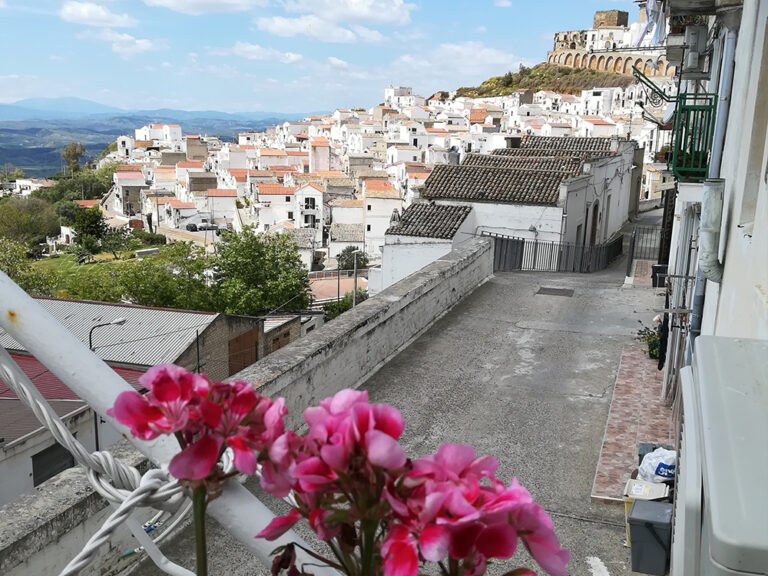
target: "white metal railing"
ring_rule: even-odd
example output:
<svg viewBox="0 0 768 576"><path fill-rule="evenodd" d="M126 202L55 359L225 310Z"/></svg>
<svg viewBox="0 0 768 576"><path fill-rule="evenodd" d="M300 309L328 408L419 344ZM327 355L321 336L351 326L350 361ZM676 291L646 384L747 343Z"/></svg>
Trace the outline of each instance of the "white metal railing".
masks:
<svg viewBox="0 0 768 576"><path fill-rule="evenodd" d="M3 273L0 271L0 326L21 344L79 397L85 401L103 418L107 419L133 443L133 445L161 470L150 470L107 521L121 516L119 509L132 498L143 497L142 506L147 506L147 494L165 490L170 495L173 482L162 482L167 476L167 466L178 447L171 438L162 436L152 441L137 440L130 435L129 430L106 415L120 393L132 389L121 377ZM254 538L274 517L271 511L240 483L229 481L220 495L207 506L207 512L246 547L266 566L271 565L270 554L275 547L293 542L308 546L295 533L289 532L272 542ZM17 394L31 408L43 425L53 431L57 417L44 401L31 382L18 368L7 353L0 352L3 378L20 384ZM95 455L74 454L85 468L91 481L94 474L102 474L118 486L126 483L125 465L115 464L120 472L103 465L97 471L98 465L88 461ZM149 554L161 569L170 574L190 574L187 570L163 560L162 555ZM149 544L139 523L131 519L129 509L122 517L132 530L136 527L141 544ZM312 572L319 576L336 575L334 570L312 565ZM299 563L311 562L312 558L297 549ZM157 506L163 506L153 502L150 495L149 502ZM77 572L64 570L70 575ZM64 444L72 450L74 445ZM136 484L135 475L131 484Z"/></svg>

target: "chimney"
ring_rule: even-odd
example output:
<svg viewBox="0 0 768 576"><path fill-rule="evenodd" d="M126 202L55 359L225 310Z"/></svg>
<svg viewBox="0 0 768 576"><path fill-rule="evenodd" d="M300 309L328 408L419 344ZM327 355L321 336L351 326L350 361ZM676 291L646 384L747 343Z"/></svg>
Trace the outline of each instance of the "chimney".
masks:
<svg viewBox="0 0 768 576"><path fill-rule="evenodd" d="M643 1L638 3L639 13L639 23L642 24L646 22L647 17L646 10L646 6L647 2Z"/></svg>

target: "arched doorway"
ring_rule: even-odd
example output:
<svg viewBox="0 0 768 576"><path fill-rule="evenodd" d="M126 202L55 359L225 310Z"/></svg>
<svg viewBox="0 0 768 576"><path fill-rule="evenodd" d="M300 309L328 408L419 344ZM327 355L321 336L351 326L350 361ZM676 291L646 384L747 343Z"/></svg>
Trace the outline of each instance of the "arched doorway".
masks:
<svg viewBox="0 0 768 576"><path fill-rule="evenodd" d="M632 73L632 62L631 58L627 57L624 63L623 72L623 74L628 75Z"/></svg>
<svg viewBox="0 0 768 576"><path fill-rule="evenodd" d="M647 76L653 76L655 75L655 71L653 67L653 61L649 59L645 63L643 67L643 73Z"/></svg>
<svg viewBox="0 0 768 576"><path fill-rule="evenodd" d="M666 74L668 77L672 77L675 75L676 71L676 67L674 66L668 66L667 71L666 69Z"/></svg>
<svg viewBox="0 0 768 576"><path fill-rule="evenodd" d="M581 64L581 54L576 54L573 67L575 68L579 68Z"/></svg>
<svg viewBox="0 0 768 576"><path fill-rule="evenodd" d="M605 71L609 72L613 72L614 60L613 56L609 56L606 60L605 65Z"/></svg>
<svg viewBox="0 0 768 576"><path fill-rule="evenodd" d="M665 62L661 60L660 60L656 62L658 67L657 75L662 76L665 74Z"/></svg>
<svg viewBox="0 0 768 576"><path fill-rule="evenodd" d="M594 70L598 69L597 68L597 57L594 55L592 55L589 60L589 69Z"/></svg>
<svg viewBox="0 0 768 576"><path fill-rule="evenodd" d="M570 67L572 67L573 63L573 55L569 53L570 54L567 54L565 61L565 66Z"/></svg>
<svg viewBox="0 0 768 576"><path fill-rule="evenodd" d="M601 55L597 60L596 69L601 71L605 69L605 57Z"/></svg>
<svg viewBox="0 0 768 576"><path fill-rule="evenodd" d="M617 57L614 64L614 72L618 73L622 73L623 71L622 67L623 61L622 57Z"/></svg>

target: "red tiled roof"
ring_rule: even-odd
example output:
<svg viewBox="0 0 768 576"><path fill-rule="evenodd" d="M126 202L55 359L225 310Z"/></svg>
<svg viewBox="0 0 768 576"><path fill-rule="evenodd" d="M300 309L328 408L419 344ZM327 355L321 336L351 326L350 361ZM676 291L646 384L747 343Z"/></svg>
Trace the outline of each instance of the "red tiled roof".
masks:
<svg viewBox="0 0 768 576"><path fill-rule="evenodd" d="M144 175L140 172L116 172L115 177L119 179L139 179L144 180Z"/></svg>
<svg viewBox="0 0 768 576"><path fill-rule="evenodd" d="M118 165L116 169L116 172L132 172L137 171L138 166L137 165L133 165L127 164L129 165L122 164L124 165Z"/></svg>
<svg viewBox="0 0 768 576"><path fill-rule="evenodd" d="M237 190L233 189L208 189L208 197L237 197Z"/></svg>
<svg viewBox="0 0 768 576"><path fill-rule="evenodd" d="M483 123L487 115L486 109L482 108L474 108L470 110L469 117L470 123Z"/></svg>
<svg viewBox="0 0 768 576"><path fill-rule="evenodd" d="M230 169L229 172L232 177L238 182L246 182L249 171L248 169Z"/></svg>
<svg viewBox="0 0 768 576"><path fill-rule="evenodd" d="M317 137L315 138L311 138L310 143L311 146L316 147L326 147L330 146L329 142L327 138Z"/></svg>
<svg viewBox="0 0 768 576"><path fill-rule="evenodd" d="M180 201L178 198L170 198L159 203L169 205L175 209L195 209L196 207L194 203Z"/></svg>
<svg viewBox="0 0 768 576"><path fill-rule="evenodd" d="M299 151L287 150L286 153L289 156L298 156L307 157L309 153L304 151Z"/></svg>
<svg viewBox="0 0 768 576"><path fill-rule="evenodd" d="M324 190L315 184L311 182L299 186L299 188L307 187L311 187L317 190L317 191L324 192Z"/></svg>
<svg viewBox="0 0 768 576"><path fill-rule="evenodd" d="M203 166L203 162L201 161L191 161L187 160L189 161L183 161L176 164L177 168L202 168Z"/></svg>
<svg viewBox="0 0 768 576"><path fill-rule="evenodd" d="M87 209L96 206L98 206L100 201L99 199L94 199L92 200L75 200L75 202L79 207Z"/></svg>
<svg viewBox="0 0 768 576"><path fill-rule="evenodd" d="M295 187L286 187L280 184L258 184L258 191L259 195L293 195L296 189Z"/></svg>
<svg viewBox="0 0 768 576"><path fill-rule="evenodd" d="M33 356L22 354L11 353L12 358L29 378L45 399L52 400L77 400L78 396ZM142 389L137 380L144 372L125 368L113 367L113 370L136 389ZM14 398L18 396L0 379L0 398Z"/></svg>
<svg viewBox="0 0 768 576"><path fill-rule="evenodd" d="M258 150L260 156L286 156L287 154L285 150L272 149L266 148L262 148Z"/></svg>

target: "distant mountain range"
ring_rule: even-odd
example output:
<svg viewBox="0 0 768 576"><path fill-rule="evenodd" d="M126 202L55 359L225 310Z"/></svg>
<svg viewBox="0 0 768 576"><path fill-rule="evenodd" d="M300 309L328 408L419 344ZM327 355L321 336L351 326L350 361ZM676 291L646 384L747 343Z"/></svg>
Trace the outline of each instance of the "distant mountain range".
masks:
<svg viewBox="0 0 768 576"><path fill-rule="evenodd" d="M8 104L0 104L0 166L9 163L24 170L29 176L49 176L59 171L61 165L60 152L70 142L81 142L86 146L88 158L98 156L107 145L123 134L132 134L134 129L149 123L179 123L185 134L205 134L231 140L241 131L260 131L271 125L290 120L296 120L317 112L291 114L266 112L229 113L217 111L192 111L168 109L144 110L126 110L79 98L31 98Z"/></svg>

